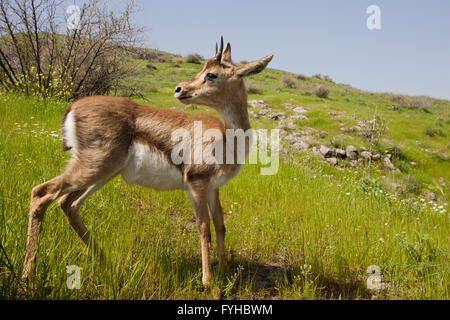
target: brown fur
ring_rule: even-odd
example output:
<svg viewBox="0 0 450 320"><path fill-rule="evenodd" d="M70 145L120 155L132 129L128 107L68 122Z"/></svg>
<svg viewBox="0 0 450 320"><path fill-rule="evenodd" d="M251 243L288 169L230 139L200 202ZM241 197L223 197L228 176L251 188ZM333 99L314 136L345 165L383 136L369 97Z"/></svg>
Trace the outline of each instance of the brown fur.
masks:
<svg viewBox="0 0 450 320"><path fill-rule="evenodd" d="M235 67L231 60L231 48L228 43L220 62L211 58L193 80L179 84L175 97L184 103L195 103L210 106L216 109L223 118L223 122L216 117L200 114L190 114L138 104L126 98L98 96L83 98L70 105L64 116L64 122L71 111L74 119L77 144L77 149L63 174L34 188L31 193L31 200L29 216L27 246L22 278L26 279L31 271L36 255L39 234L46 209L57 197L62 197L59 203L71 225L85 243L93 243L96 252L102 252L91 239L89 232L82 222L79 212L82 203L92 194L120 172L125 166L131 146L135 143L148 144L152 149L161 151L171 164L171 152L177 142L171 140L171 132L182 127L193 134L194 121L201 121L203 130L216 129L222 133L222 142L226 154L226 144L225 129L230 128L246 130L250 128L247 109L247 95L242 78L263 70L273 57L269 56L245 66ZM225 264L224 236L225 232L223 212L219 198L219 189L211 186L212 178L221 176L228 180L238 173L240 166L236 164L181 164L177 166L181 173L195 212L201 237L203 284L208 286L211 282L210 263L210 221L208 211L208 205L216 230L220 264ZM214 73L219 76L214 81L205 79L207 73ZM63 150L71 149L64 140ZM204 148L211 142L205 141ZM234 156L236 160L236 150Z"/></svg>

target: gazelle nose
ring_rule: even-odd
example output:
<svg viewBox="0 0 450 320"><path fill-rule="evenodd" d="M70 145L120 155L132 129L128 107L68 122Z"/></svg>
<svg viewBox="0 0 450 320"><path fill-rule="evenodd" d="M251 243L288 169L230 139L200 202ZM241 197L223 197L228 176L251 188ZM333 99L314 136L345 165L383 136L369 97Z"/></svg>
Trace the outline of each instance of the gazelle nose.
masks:
<svg viewBox="0 0 450 320"><path fill-rule="evenodd" d="M178 93L182 91L182 88L181 87L177 87L175 91L175 93Z"/></svg>

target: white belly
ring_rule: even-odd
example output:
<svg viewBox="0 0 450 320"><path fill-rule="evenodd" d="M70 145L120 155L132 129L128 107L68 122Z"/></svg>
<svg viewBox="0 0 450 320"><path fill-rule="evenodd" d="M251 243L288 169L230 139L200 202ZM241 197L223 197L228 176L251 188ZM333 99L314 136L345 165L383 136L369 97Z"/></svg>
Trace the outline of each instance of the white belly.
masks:
<svg viewBox="0 0 450 320"><path fill-rule="evenodd" d="M210 188L212 189L216 189L220 188L224 186L233 178L239 174L243 167L243 165L238 165L233 168L233 169L223 172L222 172L216 176L211 178L210 183Z"/></svg>
<svg viewBox="0 0 450 320"><path fill-rule="evenodd" d="M182 175L180 170L170 163L162 152L155 148L144 144L134 143L130 148L128 158L126 165L122 171L122 175L125 181L129 184L137 184L159 190L167 190L184 189L184 184Z"/></svg>

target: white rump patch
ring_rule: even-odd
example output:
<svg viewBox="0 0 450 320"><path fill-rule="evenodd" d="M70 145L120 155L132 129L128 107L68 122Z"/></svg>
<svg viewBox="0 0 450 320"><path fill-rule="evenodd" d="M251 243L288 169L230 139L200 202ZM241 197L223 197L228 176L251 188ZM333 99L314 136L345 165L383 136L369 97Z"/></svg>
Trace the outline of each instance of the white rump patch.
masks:
<svg viewBox="0 0 450 320"><path fill-rule="evenodd" d="M78 143L76 137L76 131L75 120L72 111L67 114L63 126L63 139L64 143L67 147L71 148L70 152L71 150L72 155L76 155L78 147Z"/></svg>
<svg viewBox="0 0 450 320"><path fill-rule="evenodd" d="M137 143L133 143L129 150L127 162L122 172L122 175L125 181L129 184L136 184L163 191L179 189L184 189L183 177L180 170L176 166L169 162L163 153L157 149L144 144Z"/></svg>

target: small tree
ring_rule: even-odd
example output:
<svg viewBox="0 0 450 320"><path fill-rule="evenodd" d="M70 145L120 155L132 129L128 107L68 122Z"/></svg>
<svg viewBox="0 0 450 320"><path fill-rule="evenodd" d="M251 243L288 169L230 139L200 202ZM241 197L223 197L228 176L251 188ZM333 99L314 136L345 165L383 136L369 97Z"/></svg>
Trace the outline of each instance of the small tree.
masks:
<svg viewBox="0 0 450 320"><path fill-rule="evenodd" d="M78 22L69 28L69 17L63 15L66 9L62 0L0 0L0 86L9 91L13 90L40 96L78 97L95 94L105 94L119 84L119 80L124 78L131 67L125 63L129 50L139 42L143 29L134 27L131 22L131 17L135 11L134 1L127 2L121 11L108 9L108 2L101 0L93 0L86 3L79 9Z"/></svg>
<svg viewBox="0 0 450 320"><path fill-rule="evenodd" d="M374 146L378 144L379 141L384 134L387 129L386 120L380 116L377 112L377 107L374 114L364 121L363 120L360 124L361 129L361 133L365 139L366 138L369 144L369 153L370 153L368 169L368 175L370 179L371 173L371 169L373 154Z"/></svg>

